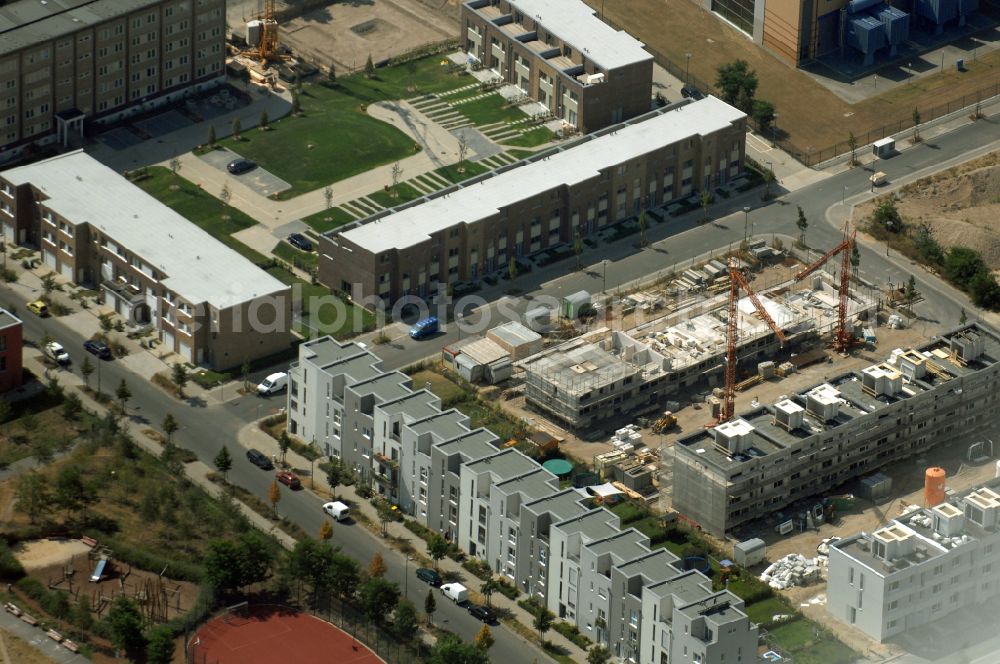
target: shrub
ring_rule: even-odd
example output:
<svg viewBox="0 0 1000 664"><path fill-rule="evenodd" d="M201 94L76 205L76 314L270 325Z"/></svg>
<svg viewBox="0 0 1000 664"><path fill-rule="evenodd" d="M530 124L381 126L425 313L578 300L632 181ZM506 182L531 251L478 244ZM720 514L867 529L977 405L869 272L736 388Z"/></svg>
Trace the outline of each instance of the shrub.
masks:
<svg viewBox="0 0 1000 664"><path fill-rule="evenodd" d="M464 561L461 566L478 578L484 581L489 579L492 575L492 572L488 563L479 559L474 558Z"/></svg>
<svg viewBox="0 0 1000 664"><path fill-rule="evenodd" d="M24 577L15 584L17 588L26 594L30 598L39 602L43 596L44 597L47 591L44 586L39 580L32 577Z"/></svg>
<svg viewBox="0 0 1000 664"><path fill-rule="evenodd" d="M520 595L520 591L509 582L504 579L498 579L498 592L499 592L510 600L515 600Z"/></svg>
<svg viewBox="0 0 1000 664"><path fill-rule="evenodd" d="M0 579L8 581L12 581L23 578L26 572L23 567L4 540L0 540Z"/></svg>
<svg viewBox="0 0 1000 664"><path fill-rule="evenodd" d="M576 625L568 622L556 622L553 627L559 633L585 651L592 645L592 641L586 636L580 633Z"/></svg>

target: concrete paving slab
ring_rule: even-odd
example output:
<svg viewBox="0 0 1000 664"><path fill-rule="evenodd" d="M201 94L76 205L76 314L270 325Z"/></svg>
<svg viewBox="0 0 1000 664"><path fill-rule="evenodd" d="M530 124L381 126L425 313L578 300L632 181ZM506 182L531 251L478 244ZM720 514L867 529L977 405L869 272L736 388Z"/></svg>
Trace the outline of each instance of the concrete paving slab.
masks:
<svg viewBox="0 0 1000 664"><path fill-rule="evenodd" d="M134 123L134 125L150 136L156 138L161 137L169 133L194 125L192 121L174 109L168 111Z"/></svg>
<svg viewBox="0 0 1000 664"><path fill-rule="evenodd" d="M492 141L476 128L471 126L455 128L450 131L457 139L464 139L469 150L469 154L475 156L467 157L472 161L480 161L496 155L503 152L503 148Z"/></svg>
<svg viewBox="0 0 1000 664"><path fill-rule="evenodd" d="M228 174L227 165L234 160L242 156L228 148L224 148L211 151L199 156L203 161L224 172L230 177L263 196L270 196L275 193L279 193L290 188L290 184L259 166L250 172L238 175Z"/></svg>
<svg viewBox="0 0 1000 664"><path fill-rule="evenodd" d="M102 134L97 137L97 140L113 150L120 151L139 144L143 142L142 138L127 127L118 127Z"/></svg>

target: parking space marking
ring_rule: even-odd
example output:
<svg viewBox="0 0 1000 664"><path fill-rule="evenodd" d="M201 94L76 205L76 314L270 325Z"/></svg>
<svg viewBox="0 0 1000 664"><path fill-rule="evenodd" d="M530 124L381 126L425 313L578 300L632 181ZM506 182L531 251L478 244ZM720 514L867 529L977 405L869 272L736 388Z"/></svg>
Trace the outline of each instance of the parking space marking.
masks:
<svg viewBox="0 0 1000 664"><path fill-rule="evenodd" d="M773 149L770 144L747 131L747 142L756 152L765 153L769 152Z"/></svg>

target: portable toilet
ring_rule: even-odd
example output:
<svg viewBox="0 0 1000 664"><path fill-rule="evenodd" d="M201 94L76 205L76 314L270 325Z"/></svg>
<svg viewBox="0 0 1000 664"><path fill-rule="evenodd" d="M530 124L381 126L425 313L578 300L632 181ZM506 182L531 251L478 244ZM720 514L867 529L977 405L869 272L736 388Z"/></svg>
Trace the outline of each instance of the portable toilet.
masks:
<svg viewBox="0 0 1000 664"><path fill-rule="evenodd" d="M887 137L874 142L873 144L873 151L874 155L881 159L891 157L895 152L895 141L892 137Z"/></svg>

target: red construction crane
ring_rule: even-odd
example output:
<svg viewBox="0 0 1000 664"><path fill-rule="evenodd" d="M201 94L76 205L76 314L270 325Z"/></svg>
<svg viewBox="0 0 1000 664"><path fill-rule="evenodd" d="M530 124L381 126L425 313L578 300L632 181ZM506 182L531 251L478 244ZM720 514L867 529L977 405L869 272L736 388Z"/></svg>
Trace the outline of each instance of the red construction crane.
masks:
<svg viewBox="0 0 1000 664"><path fill-rule="evenodd" d="M783 332L768 313L740 269L738 259L734 257L729 259L730 288L727 321L724 397L717 423L724 423L733 417L735 409L738 319L738 302L741 287L747 295L761 318L775 334L783 345L788 340Z"/></svg>
<svg viewBox="0 0 1000 664"><path fill-rule="evenodd" d="M848 233L845 228L845 239L815 262L795 275L795 280L799 281L805 278L821 267L832 257L839 253L841 254L841 268L839 292L838 325L834 341L834 346L838 352L844 353L849 350L854 341L853 335L847 331L847 309L849 293L851 270L850 260L853 252L856 233L856 229Z"/></svg>

